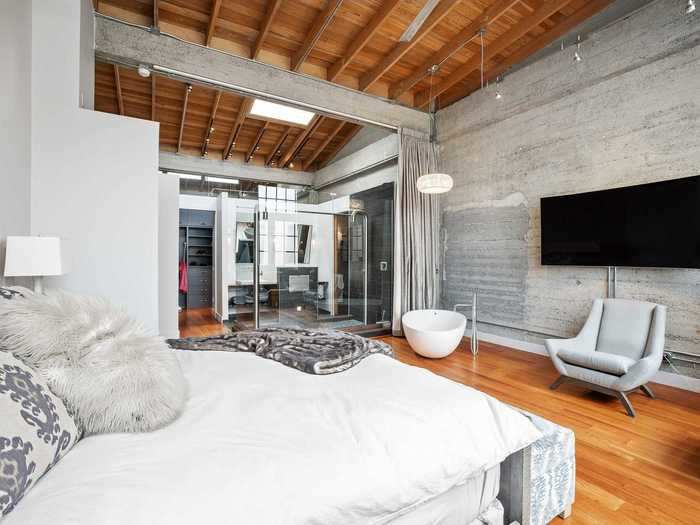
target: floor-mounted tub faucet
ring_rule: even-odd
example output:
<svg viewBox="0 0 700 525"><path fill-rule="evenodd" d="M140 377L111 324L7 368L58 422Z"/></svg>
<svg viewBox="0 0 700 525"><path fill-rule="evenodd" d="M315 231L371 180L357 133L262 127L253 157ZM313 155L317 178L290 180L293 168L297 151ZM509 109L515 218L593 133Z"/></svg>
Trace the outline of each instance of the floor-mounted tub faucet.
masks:
<svg viewBox="0 0 700 525"><path fill-rule="evenodd" d="M473 292L472 300L471 304L455 304L453 310L454 311L461 307L467 307L471 306L472 310L472 314L471 318L472 324L470 345L473 356L476 357L478 354L479 348L477 322L477 307L478 289Z"/></svg>

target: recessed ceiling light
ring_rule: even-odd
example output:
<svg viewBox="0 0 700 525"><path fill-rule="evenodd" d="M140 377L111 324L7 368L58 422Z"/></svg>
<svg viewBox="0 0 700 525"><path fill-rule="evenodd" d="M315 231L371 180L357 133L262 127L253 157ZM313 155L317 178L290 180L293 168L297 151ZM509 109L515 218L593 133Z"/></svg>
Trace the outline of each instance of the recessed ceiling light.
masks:
<svg viewBox="0 0 700 525"><path fill-rule="evenodd" d="M292 123L307 126L314 116L314 113L307 111L267 101L256 99L250 111L250 114L268 118Z"/></svg>
<svg viewBox="0 0 700 525"><path fill-rule="evenodd" d="M204 178L208 182L213 182L227 184L238 185L240 180L231 178L215 177L208 176Z"/></svg>
<svg viewBox="0 0 700 525"><path fill-rule="evenodd" d="M196 180L201 181L202 177L201 175L183 174L179 174L179 179Z"/></svg>

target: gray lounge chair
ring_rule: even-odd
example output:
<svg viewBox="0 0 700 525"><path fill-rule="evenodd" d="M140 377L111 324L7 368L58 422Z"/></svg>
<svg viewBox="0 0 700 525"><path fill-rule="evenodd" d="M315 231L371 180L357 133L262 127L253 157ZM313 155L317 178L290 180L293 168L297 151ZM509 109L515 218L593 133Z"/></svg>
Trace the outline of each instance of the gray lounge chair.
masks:
<svg viewBox="0 0 700 525"><path fill-rule="evenodd" d="M634 417L635 413L626 394L639 388L649 397L654 398L652 391L646 384L659 369L663 357L666 316L666 307L654 303L620 299L596 299L585 325L574 339L547 339L545 344L554 365L561 375L549 388L555 389L566 380L582 384L593 390L618 397L624 406L629 416Z"/></svg>

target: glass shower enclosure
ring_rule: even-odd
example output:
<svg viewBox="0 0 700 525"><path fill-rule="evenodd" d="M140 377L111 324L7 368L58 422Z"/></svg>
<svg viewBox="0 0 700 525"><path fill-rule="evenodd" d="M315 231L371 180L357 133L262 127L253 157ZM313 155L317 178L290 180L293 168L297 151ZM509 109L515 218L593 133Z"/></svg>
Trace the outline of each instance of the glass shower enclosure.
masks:
<svg viewBox="0 0 700 525"><path fill-rule="evenodd" d="M296 191L261 186L253 223L246 225L247 234L237 235L236 261L252 260L253 296L253 315L245 328L284 327L357 331L362 332L368 328L368 253L368 219L365 212L331 202L320 204L298 203Z"/></svg>

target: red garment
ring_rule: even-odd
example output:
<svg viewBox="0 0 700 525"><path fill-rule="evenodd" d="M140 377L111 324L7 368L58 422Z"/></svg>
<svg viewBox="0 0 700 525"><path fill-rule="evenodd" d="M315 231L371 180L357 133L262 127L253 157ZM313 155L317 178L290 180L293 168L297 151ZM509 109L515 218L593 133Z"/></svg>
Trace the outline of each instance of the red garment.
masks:
<svg viewBox="0 0 700 525"><path fill-rule="evenodd" d="M185 260L184 259L179 262L179 291L185 293L189 292L188 291L187 268Z"/></svg>

